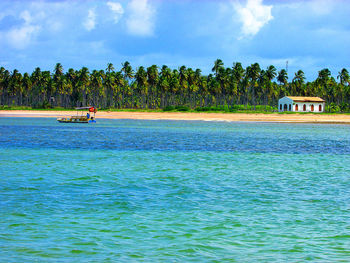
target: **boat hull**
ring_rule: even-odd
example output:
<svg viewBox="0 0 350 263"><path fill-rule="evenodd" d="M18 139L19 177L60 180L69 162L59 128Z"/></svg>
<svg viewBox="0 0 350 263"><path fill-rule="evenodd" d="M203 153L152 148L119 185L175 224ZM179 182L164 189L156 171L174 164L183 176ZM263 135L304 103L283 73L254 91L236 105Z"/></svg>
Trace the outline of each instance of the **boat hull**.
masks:
<svg viewBox="0 0 350 263"><path fill-rule="evenodd" d="M90 123L87 121L74 121L62 120L58 120L59 123Z"/></svg>

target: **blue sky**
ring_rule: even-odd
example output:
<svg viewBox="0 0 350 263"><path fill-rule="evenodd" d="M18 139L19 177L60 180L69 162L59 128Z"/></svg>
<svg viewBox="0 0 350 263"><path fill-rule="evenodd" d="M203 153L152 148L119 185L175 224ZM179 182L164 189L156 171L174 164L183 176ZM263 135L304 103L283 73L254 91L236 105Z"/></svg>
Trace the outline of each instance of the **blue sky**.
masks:
<svg viewBox="0 0 350 263"><path fill-rule="evenodd" d="M11 70L16 68L23 72L32 72L37 65L43 70L52 70L57 62L62 63L65 70L70 68L79 69L85 65L90 69L105 69L109 61L119 70L122 62L129 61L133 67L165 64L172 68L177 68L183 65L194 68L201 68L204 74L210 73L214 60L221 58L227 67L231 67L233 62L242 62L245 67L257 61L263 69L272 64L279 70L286 67L287 60L289 79L293 78L295 72L300 69L304 71L308 80L313 80L321 68L329 68L335 77L343 67L350 69L350 1L342 0L303 0L297 1L287 0L283 1L271 0L212 0L144 0L78 1L19 1L1 0L0 5L0 65Z"/></svg>

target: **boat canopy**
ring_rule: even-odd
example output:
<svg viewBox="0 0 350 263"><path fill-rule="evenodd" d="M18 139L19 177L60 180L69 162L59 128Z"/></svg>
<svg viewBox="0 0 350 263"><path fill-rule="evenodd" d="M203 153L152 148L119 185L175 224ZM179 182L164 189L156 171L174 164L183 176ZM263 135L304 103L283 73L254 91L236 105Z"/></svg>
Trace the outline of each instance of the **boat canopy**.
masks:
<svg viewBox="0 0 350 263"><path fill-rule="evenodd" d="M86 109L95 108L91 106L88 107L78 107L74 109L78 110L82 110Z"/></svg>

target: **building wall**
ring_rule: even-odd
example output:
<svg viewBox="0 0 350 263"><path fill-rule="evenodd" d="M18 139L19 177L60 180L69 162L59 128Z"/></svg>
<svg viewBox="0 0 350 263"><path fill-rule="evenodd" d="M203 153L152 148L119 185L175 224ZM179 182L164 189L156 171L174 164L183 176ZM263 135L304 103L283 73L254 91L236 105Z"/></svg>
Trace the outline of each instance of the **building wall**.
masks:
<svg viewBox="0 0 350 263"><path fill-rule="evenodd" d="M320 112L324 112L325 105L324 101L323 103L313 102L295 102L287 97L284 97L280 99L278 105L278 111L280 112L287 111L300 112L316 112L316 113ZM314 110L312 111L311 110L311 105L314 105ZM319 111L319 105L323 106L322 107L321 111ZM306 110L304 111L303 108L304 104L306 106ZM296 110L296 105L298 105L298 110ZM286 104L286 108L285 106Z"/></svg>
<svg viewBox="0 0 350 263"><path fill-rule="evenodd" d="M324 112L325 104L326 103L310 102L295 102L293 106L293 111L298 112L320 112ZM311 105L314 105L314 111L311 111ZM321 111L319 111L319 105L323 106L322 107ZM304 105L306 105L306 110L304 111L303 108ZM298 110L296 110L296 105L298 105Z"/></svg>
<svg viewBox="0 0 350 263"><path fill-rule="evenodd" d="M282 97L284 98L279 99L278 107L278 111L280 112L287 111L293 111L293 100L291 100L291 99L287 97ZM286 110L284 105L287 105L287 109ZM281 107L282 104L282 109ZM290 109L292 110L289 110Z"/></svg>

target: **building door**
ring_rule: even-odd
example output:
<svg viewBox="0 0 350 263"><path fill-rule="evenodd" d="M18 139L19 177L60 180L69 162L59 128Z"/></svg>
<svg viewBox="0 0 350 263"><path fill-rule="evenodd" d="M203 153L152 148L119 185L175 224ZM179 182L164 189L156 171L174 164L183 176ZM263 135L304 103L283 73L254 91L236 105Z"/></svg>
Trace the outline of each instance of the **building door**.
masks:
<svg viewBox="0 0 350 263"><path fill-rule="evenodd" d="M295 107L295 111L298 111L298 104L296 104Z"/></svg>
<svg viewBox="0 0 350 263"><path fill-rule="evenodd" d="M284 111L287 111L287 104L284 104Z"/></svg>
<svg viewBox="0 0 350 263"><path fill-rule="evenodd" d="M322 105L319 105L319 112L322 112Z"/></svg>
<svg viewBox="0 0 350 263"><path fill-rule="evenodd" d="M304 103L303 107L303 111L306 111L306 105Z"/></svg>
<svg viewBox="0 0 350 263"><path fill-rule="evenodd" d="M313 113L314 109L314 105L311 105L311 110Z"/></svg>

